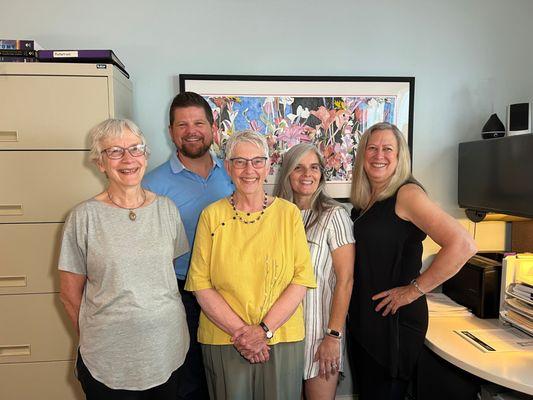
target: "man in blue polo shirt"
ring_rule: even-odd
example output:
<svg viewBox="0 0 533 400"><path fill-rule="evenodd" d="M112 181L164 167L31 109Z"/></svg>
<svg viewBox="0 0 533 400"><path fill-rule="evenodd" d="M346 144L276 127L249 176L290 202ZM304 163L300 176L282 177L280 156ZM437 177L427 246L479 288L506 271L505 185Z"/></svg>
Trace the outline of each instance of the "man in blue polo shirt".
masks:
<svg viewBox="0 0 533 400"><path fill-rule="evenodd" d="M211 108L204 98L196 93L185 92L177 95L170 106L169 119L170 119L169 132L177 150L169 160L146 175L143 181L143 186L156 193L171 198L178 208L185 227L186 234L192 249L196 228L201 211L208 205L232 193L234 187L223 166L223 162L209 152L213 139L214 120ZM178 399L209 399L200 345L197 341L197 331L200 312L200 308L193 294L184 290L184 286L190 261L190 251L176 259L174 265L180 291L187 315L187 321L191 340L189 352L181 369L181 380Z"/></svg>

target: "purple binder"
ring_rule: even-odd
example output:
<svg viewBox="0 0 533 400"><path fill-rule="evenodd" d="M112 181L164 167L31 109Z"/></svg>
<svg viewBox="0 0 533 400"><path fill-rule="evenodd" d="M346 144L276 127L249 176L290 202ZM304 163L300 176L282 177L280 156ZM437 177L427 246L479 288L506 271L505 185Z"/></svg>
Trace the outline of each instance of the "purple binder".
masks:
<svg viewBox="0 0 533 400"><path fill-rule="evenodd" d="M129 78L124 65L112 50L39 50L37 56L40 62L54 62L87 63L111 63L117 66Z"/></svg>

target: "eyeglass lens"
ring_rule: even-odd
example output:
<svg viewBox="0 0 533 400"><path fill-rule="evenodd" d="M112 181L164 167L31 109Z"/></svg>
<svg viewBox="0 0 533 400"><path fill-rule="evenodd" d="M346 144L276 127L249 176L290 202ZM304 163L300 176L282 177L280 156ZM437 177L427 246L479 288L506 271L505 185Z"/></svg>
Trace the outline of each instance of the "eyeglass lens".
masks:
<svg viewBox="0 0 533 400"><path fill-rule="evenodd" d="M235 158L232 158L231 161L234 167L238 169L244 169L246 166L248 162L250 162L253 168L260 168L264 167L266 162L266 158L264 157L257 157L250 159L243 158L239 157Z"/></svg>
<svg viewBox="0 0 533 400"><path fill-rule="evenodd" d="M147 147L143 144L137 144L126 148L115 146L104 150L109 159L120 159L124 156L126 149L132 157L138 157L144 155Z"/></svg>

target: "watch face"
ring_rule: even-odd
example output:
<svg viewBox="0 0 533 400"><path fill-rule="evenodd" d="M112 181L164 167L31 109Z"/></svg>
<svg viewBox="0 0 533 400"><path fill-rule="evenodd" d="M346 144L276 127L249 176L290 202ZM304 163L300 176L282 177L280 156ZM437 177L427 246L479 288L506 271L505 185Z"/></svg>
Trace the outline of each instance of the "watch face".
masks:
<svg viewBox="0 0 533 400"><path fill-rule="evenodd" d="M268 331L267 333L266 331L266 335L267 339L271 339L273 337L273 333L271 331Z"/></svg>
<svg viewBox="0 0 533 400"><path fill-rule="evenodd" d="M338 331L331 329L328 328L326 331L326 334L333 337L338 338L340 339L342 336L342 334Z"/></svg>

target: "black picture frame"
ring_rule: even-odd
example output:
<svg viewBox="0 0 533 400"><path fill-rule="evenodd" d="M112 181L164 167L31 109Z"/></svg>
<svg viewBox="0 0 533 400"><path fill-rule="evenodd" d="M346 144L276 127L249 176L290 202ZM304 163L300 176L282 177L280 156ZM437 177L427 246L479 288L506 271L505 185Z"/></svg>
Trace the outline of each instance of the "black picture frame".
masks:
<svg viewBox="0 0 533 400"><path fill-rule="evenodd" d="M223 156L223 144L234 131L245 129L252 129L267 135L272 151L271 157L272 171L267 181L267 190L271 191L281 160L282 153L299 141L311 141L323 152L326 162L327 191L334 198L349 198L351 182L351 170L357 149L358 138L372 123L385 121L394 123L404 133L412 155L415 77L337 76L283 76L179 74L179 92L190 91L203 95L212 107L215 118L214 142L213 149L219 156Z"/></svg>

